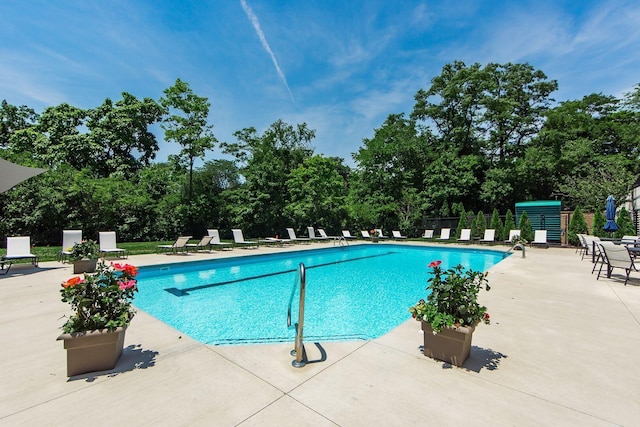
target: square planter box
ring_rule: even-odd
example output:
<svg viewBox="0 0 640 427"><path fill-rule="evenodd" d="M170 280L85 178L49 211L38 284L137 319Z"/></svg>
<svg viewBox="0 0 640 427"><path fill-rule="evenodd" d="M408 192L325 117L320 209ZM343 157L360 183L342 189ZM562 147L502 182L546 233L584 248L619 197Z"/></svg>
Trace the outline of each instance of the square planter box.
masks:
<svg viewBox="0 0 640 427"><path fill-rule="evenodd" d="M96 271L97 259L84 259L82 260L73 261L73 274L88 273L92 273Z"/></svg>
<svg viewBox="0 0 640 427"><path fill-rule="evenodd" d="M463 366L470 353L472 335L476 325L456 328L445 328L435 335L429 323L422 321L422 327L424 338L424 355L429 357L447 362L459 367Z"/></svg>
<svg viewBox="0 0 640 427"><path fill-rule="evenodd" d="M118 328L112 332L104 330L81 332L69 334L62 334L56 339L64 341L64 347L67 351L67 376L73 376L91 372L109 370L114 368L122 353L123 349L126 328Z"/></svg>

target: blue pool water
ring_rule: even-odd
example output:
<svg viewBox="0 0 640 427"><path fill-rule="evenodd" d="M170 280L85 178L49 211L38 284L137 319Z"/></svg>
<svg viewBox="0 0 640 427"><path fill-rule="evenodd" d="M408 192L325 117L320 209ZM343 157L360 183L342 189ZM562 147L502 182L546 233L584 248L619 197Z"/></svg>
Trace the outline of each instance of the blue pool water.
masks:
<svg viewBox="0 0 640 427"><path fill-rule="evenodd" d="M307 280L304 333L305 339L318 341L372 339L383 335L409 318L408 308L426 295L427 265L434 260L441 260L445 269L460 264L483 272L504 258L501 251L439 247L420 247L386 244L331 248L193 262L139 268L139 292L134 301L136 306L195 339L208 344L234 344L293 341L296 332L286 324L287 307L299 263L305 263ZM297 321L298 294L294 299L292 321Z"/></svg>

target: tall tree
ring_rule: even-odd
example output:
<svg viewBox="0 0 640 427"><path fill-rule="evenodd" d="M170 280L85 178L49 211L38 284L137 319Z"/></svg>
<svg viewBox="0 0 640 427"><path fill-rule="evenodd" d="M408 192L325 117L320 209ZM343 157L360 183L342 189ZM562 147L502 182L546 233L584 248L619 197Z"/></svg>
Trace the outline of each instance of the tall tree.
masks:
<svg viewBox="0 0 640 427"><path fill-rule="evenodd" d="M433 199L424 199L423 182L428 160L428 146L418 136L414 121L405 118L403 114L390 114L381 127L375 130L373 138L363 140L363 146L352 156L358 165L354 173L358 176L357 185L351 185L352 197L354 202L373 212L372 224L357 224L367 228L374 226L388 228L414 229L422 215L423 206L426 202L434 210Z"/></svg>
<svg viewBox="0 0 640 427"><path fill-rule="evenodd" d="M308 224L308 226L325 227L335 232L342 227L342 222L347 215L346 205L348 168L342 164L342 159L336 158L328 158L319 155L315 155L304 160L302 164L290 172L287 182L287 186L291 201L285 206L285 212L288 217L293 219L294 224Z"/></svg>
<svg viewBox="0 0 640 427"><path fill-rule="evenodd" d="M62 163L66 163L79 170L85 167L94 167L96 163L96 155L102 147L87 139L87 133L82 132L82 128L85 124L87 115L85 110L64 103L57 106L46 108L40 116L38 124L16 131L10 141L10 148L16 151L32 153L34 158L50 166L56 166Z"/></svg>
<svg viewBox="0 0 640 427"><path fill-rule="evenodd" d="M126 177L130 177L141 168L148 165L155 156L158 149L158 144L154 134L148 128L162 118L163 108L154 100L150 98L138 99L129 93L123 92L122 99L114 103L111 99L106 99L101 106L89 110L86 126L91 131L88 135L88 140L92 146L102 147L97 153L96 166L99 176L105 177L115 173L119 173Z"/></svg>
<svg viewBox="0 0 640 427"><path fill-rule="evenodd" d="M10 139L17 131L28 128L34 125L37 121L38 116L34 110L24 105L20 106L16 106L9 104L5 99L0 104L0 147L8 147Z"/></svg>
<svg viewBox="0 0 640 427"><path fill-rule="evenodd" d="M177 157L178 162L187 168L189 172L189 180L188 201L192 201L193 170L196 159L202 159L208 150L213 150L217 141L212 132L212 126L207 123L210 105L207 98L196 95L187 83L177 79L174 85L163 91L164 95L160 100L168 115L163 122L162 127L165 131L165 140L178 143L182 148Z"/></svg>
<svg viewBox="0 0 640 427"><path fill-rule="evenodd" d="M277 119L261 136L253 127L234 132L237 143L222 143L223 152L233 156L240 163L240 171L245 180L245 185L226 193L226 197L234 202L233 211L229 213L235 226L253 224L250 233L276 233L291 225L282 214L290 201L287 184L291 172L303 164L305 160L314 153L309 144L316 132L308 128L306 123L299 124L295 127Z"/></svg>

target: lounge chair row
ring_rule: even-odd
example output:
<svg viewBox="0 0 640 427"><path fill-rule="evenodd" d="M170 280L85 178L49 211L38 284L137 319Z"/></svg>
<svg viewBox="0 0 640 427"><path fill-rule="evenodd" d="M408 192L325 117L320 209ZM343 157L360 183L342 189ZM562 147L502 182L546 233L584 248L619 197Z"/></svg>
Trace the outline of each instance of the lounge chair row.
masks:
<svg viewBox="0 0 640 427"><path fill-rule="evenodd" d="M105 256L112 254L118 257L127 257L127 253L126 249L118 248L116 240L116 231L103 231L98 233L98 240L100 255ZM62 243L62 248L59 254L59 260L64 262L68 258L75 243L79 243L83 241L82 230L63 230Z"/></svg>
<svg viewBox="0 0 640 427"><path fill-rule="evenodd" d="M31 253L31 245L30 236L12 236L7 238L7 252L0 260L0 269L4 275L8 273L14 261L26 259L31 261L34 266L38 266L39 259L37 255ZM99 232L99 250L101 255L105 256L109 254L114 254L119 257L126 257L126 250L117 248L116 241L116 233L111 231L109 232ZM66 260L71 253L73 245L82 241L82 230L63 230L63 239L62 248L57 258L61 261Z"/></svg>
<svg viewBox="0 0 640 427"><path fill-rule="evenodd" d="M534 235L534 240L530 243L533 245L548 245L547 236L547 230L535 230ZM482 238L477 241L481 243L495 243L495 229L486 229ZM467 242L472 242L471 233L471 229L462 229L460 237L456 241ZM451 240L451 228L442 228L440 236L435 239L447 241ZM521 232L519 229L512 229L509 233L509 238L503 242L508 244L512 242L520 236ZM421 238L434 239L434 230L426 229Z"/></svg>

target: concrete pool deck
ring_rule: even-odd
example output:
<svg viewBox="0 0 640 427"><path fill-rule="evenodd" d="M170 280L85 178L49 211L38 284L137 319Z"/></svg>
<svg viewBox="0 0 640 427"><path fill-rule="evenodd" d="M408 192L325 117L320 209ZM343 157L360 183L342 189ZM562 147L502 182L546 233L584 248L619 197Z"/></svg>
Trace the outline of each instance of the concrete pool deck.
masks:
<svg viewBox="0 0 640 427"><path fill-rule="evenodd" d="M71 267L54 262L41 263L38 269L15 264L7 276L0 276L0 425L88 425L319 426L475 425L578 425L583 426L638 425L640 418L640 274L634 274L626 287L617 271L610 279L591 275L592 264L568 248L526 248L526 259L517 253L490 269L491 291L480 294L491 315L492 325L480 325L473 336L471 356L462 369L423 356L418 347L423 343L419 323L409 320L379 339L363 342L322 342L327 360L298 368L291 367L293 343L237 346L211 346L199 343L140 310L127 331L124 354L113 371L66 378L66 352L56 339L69 307L60 301L59 283L71 276ZM257 250L238 249L210 254L131 256L128 261L137 266L289 250L291 248L261 248ZM310 361L321 357L313 343L305 342ZM323 246L315 243L295 246L299 249Z"/></svg>

